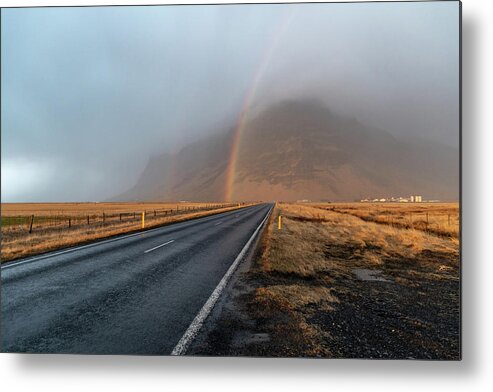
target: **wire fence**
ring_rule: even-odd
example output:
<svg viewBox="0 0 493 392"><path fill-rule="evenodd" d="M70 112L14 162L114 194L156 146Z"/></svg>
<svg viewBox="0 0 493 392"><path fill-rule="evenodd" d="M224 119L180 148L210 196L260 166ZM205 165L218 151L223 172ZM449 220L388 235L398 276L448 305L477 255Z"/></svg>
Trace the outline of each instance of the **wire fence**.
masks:
<svg viewBox="0 0 493 392"><path fill-rule="evenodd" d="M142 213L146 220L157 220L162 218L185 214L221 209L234 206L240 206L244 203L224 203L222 204L211 204L196 206L180 206L157 209L142 210L115 212L107 212L103 211L84 214L67 214L54 212L49 215L38 215L34 214L30 215L4 216L1 217L1 223L2 229L7 228L13 228L31 233L40 230L44 230L53 228L64 229L78 228L86 226L99 226L119 224L121 223L138 222L142 219Z"/></svg>
<svg viewBox="0 0 493 392"><path fill-rule="evenodd" d="M421 211L387 210L382 211L374 209L370 209L366 210L362 208L357 209L332 207L324 207L324 209L338 213L345 214L357 217L365 221L383 224L398 228L414 229L446 236L457 236L460 228L460 218L458 212L441 212Z"/></svg>

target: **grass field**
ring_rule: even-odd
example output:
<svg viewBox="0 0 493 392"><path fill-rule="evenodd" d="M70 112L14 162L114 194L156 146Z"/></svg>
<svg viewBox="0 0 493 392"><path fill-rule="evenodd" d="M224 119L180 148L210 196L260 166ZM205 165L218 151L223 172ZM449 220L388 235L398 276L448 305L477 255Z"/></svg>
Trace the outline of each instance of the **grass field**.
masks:
<svg viewBox="0 0 493 392"><path fill-rule="evenodd" d="M109 214L114 213L140 211L144 210L149 211L164 209L185 209L195 207L218 206L223 203L209 203L187 202L160 203L146 202L141 203L129 202L118 202L108 203L89 202L85 203L1 203L2 217L24 215L29 215L33 214L47 216L72 215L93 215L105 212Z"/></svg>
<svg viewBox="0 0 493 392"><path fill-rule="evenodd" d="M139 230L142 226L142 213L145 213L145 227L149 228L199 217L240 207L245 204L195 203L9 203L2 205L2 225L1 262L8 261L111 236Z"/></svg>
<svg viewBox="0 0 493 392"><path fill-rule="evenodd" d="M260 253L250 270L243 275L235 305L222 314L208 342L197 349L196 353L206 354L217 351L217 355L295 356L350 358L414 358L457 359L459 355L459 241L456 236L397 225L376 223L356 216L359 212L365 218L369 206L365 204L366 211L348 204L328 210L326 205L292 204L278 204L262 239ZM445 214L458 209L454 206L429 205L423 206L429 214ZM409 213L411 206L395 205L377 211L391 211L395 217ZM242 340L237 338L249 335L244 331L252 332L256 336L268 336L262 341ZM282 215L282 229L277 229L278 215ZM370 209L370 216L379 216Z"/></svg>
<svg viewBox="0 0 493 392"><path fill-rule="evenodd" d="M358 217L366 221L379 223L397 227L414 229L457 238L459 235L459 207L458 203L331 203L317 204L313 204L313 206L328 210L351 215Z"/></svg>

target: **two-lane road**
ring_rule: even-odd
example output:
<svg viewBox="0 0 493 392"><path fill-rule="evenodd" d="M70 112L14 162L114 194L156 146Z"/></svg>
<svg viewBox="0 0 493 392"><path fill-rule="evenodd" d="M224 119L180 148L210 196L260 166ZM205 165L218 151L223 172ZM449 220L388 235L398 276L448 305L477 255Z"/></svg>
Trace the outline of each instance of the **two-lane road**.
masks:
<svg viewBox="0 0 493 392"><path fill-rule="evenodd" d="M7 264L1 268L2 292L2 352L31 352L168 355L178 343L234 261L270 211L272 205L262 204L164 227L72 249Z"/></svg>

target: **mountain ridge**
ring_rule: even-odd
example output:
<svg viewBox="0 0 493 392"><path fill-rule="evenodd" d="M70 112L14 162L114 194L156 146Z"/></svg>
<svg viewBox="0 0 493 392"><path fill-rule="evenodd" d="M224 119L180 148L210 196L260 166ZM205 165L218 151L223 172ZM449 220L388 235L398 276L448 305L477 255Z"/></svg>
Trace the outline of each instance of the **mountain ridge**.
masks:
<svg viewBox="0 0 493 392"><path fill-rule="evenodd" d="M355 119L337 115L317 100L285 101L269 107L248 121L241 137L238 153L232 197L235 201L250 200L322 200L345 201L369 197L404 196L421 193L426 199L457 200L459 195L459 151L453 148L436 142L424 142L416 138L408 137L403 141L384 130L366 126ZM136 185L128 191L114 198L116 200L199 200L205 201L224 200L227 181L226 175L235 131L233 126L224 131L189 144L175 154L165 153L151 159Z"/></svg>

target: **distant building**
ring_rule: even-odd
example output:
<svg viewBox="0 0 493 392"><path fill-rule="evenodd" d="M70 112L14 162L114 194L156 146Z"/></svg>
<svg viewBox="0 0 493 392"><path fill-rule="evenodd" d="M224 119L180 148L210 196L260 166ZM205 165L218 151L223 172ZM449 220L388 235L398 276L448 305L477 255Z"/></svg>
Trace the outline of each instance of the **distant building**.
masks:
<svg viewBox="0 0 493 392"><path fill-rule="evenodd" d="M413 196L405 197L401 197L403 196L396 197L392 196L387 198L374 198L368 197L364 199L361 199L360 202L371 202L376 203L385 202L402 203L413 202L417 203L423 201L421 195L411 195Z"/></svg>

